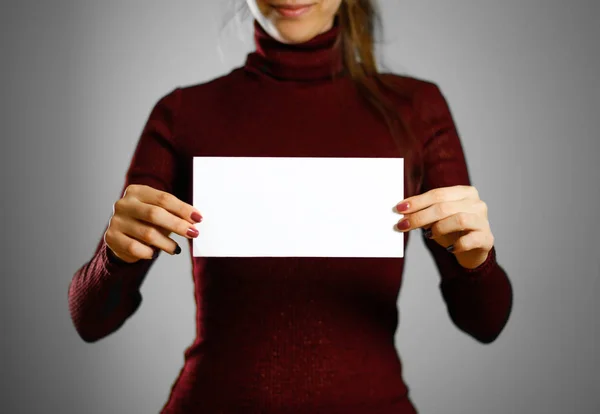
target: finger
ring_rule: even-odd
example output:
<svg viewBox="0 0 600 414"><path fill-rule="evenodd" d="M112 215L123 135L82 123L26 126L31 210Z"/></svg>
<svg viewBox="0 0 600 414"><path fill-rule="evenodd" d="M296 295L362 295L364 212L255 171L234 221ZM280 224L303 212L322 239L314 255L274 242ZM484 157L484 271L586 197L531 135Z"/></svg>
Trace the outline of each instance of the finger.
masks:
<svg viewBox="0 0 600 414"><path fill-rule="evenodd" d="M120 263L122 262L127 263L134 263L141 259L140 258L131 256L123 253L118 254L114 252L110 246L108 246L107 251L108 260L111 262L115 262Z"/></svg>
<svg viewBox="0 0 600 414"><path fill-rule="evenodd" d="M121 222L119 229L126 235L142 243L147 246L153 246L172 255L176 254L176 251L179 246L176 242L165 234L165 230L139 220L132 219Z"/></svg>
<svg viewBox="0 0 600 414"><path fill-rule="evenodd" d="M458 232L482 231L489 228L489 224L486 218L474 213L460 212L432 224L429 229L431 237L428 237L433 239L447 235L451 233Z"/></svg>
<svg viewBox="0 0 600 414"><path fill-rule="evenodd" d="M472 231L458 238L454 244L453 253L460 253L469 251L477 249L484 249L488 250L492 248L494 241L493 237L491 232L483 231Z"/></svg>
<svg viewBox="0 0 600 414"><path fill-rule="evenodd" d="M438 203L454 201L465 199L479 199L479 195L475 187L470 186L456 185L458 186L442 187L433 189L421 194L410 197L403 200L395 207L396 212L404 214L408 214L416 212Z"/></svg>
<svg viewBox="0 0 600 414"><path fill-rule="evenodd" d="M426 227L431 225L436 222L444 219L460 212L470 212L476 210L473 200L467 199L460 199L462 200L444 202L435 204L424 209L410 214L405 214L402 220L398 221L398 229L402 231L409 231L416 228Z"/></svg>
<svg viewBox="0 0 600 414"><path fill-rule="evenodd" d="M111 245L110 249L120 257L127 259L126 261L135 261L141 258L152 259L154 252L151 247L144 244L139 241L132 238L121 232L111 231L110 230L106 232L105 238L107 245Z"/></svg>
<svg viewBox="0 0 600 414"><path fill-rule="evenodd" d="M147 223L153 226L162 228L166 230L170 233L172 232L190 239L198 236L199 232L195 225L173 214L169 211L162 207L157 205L147 204L139 200L134 203L132 202L128 210L128 216Z"/></svg>
<svg viewBox="0 0 600 414"><path fill-rule="evenodd" d="M424 231L424 237L434 240L440 245L445 248L447 248L452 245L461 237L467 232L459 231L457 232L452 232L442 236L435 236L437 237L430 236Z"/></svg>
<svg viewBox="0 0 600 414"><path fill-rule="evenodd" d="M196 223L202 221L202 216L200 212L190 204L184 202L173 195L167 192L155 189L149 186L140 186L140 188L136 187L132 195L143 203L160 207L178 217L191 223Z"/></svg>

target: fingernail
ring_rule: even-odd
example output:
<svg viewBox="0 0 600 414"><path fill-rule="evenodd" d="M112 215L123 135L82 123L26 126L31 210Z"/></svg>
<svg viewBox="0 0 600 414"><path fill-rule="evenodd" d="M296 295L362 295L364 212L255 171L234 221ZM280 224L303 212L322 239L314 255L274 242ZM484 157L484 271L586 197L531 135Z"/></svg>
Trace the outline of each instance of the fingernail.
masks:
<svg viewBox="0 0 600 414"><path fill-rule="evenodd" d="M196 222L198 223L202 221L202 217L199 213L195 212L194 211L191 215L191 219Z"/></svg>
<svg viewBox="0 0 600 414"><path fill-rule="evenodd" d="M406 230L410 227L410 223L409 220L405 219L399 222L397 227L401 230Z"/></svg>
<svg viewBox="0 0 600 414"><path fill-rule="evenodd" d="M430 229L424 229L424 233L423 231L425 237L427 238L431 238L432 234L432 230Z"/></svg>
<svg viewBox="0 0 600 414"><path fill-rule="evenodd" d="M158 249L154 249L154 252L152 256L152 259L156 259L158 257L160 250Z"/></svg>
<svg viewBox="0 0 600 414"><path fill-rule="evenodd" d="M405 202L398 204L396 207L397 210L401 212L409 209L410 205L408 202Z"/></svg>
<svg viewBox="0 0 600 414"><path fill-rule="evenodd" d="M449 246L445 249L449 252L453 252L454 250L454 246L452 245Z"/></svg>
<svg viewBox="0 0 600 414"><path fill-rule="evenodd" d="M177 243L177 246L174 252L174 254L178 254L177 255L181 253L181 248Z"/></svg>
<svg viewBox="0 0 600 414"><path fill-rule="evenodd" d="M193 227L190 227L187 231L187 236L195 238L196 237L199 235L199 231Z"/></svg>

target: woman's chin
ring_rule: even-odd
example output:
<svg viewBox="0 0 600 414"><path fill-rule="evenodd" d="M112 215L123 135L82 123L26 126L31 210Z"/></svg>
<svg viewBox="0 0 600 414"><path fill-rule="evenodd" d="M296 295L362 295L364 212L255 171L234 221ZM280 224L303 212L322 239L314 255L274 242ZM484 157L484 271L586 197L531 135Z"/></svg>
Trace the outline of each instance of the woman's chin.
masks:
<svg viewBox="0 0 600 414"><path fill-rule="evenodd" d="M285 43L292 44L305 43L320 33L315 30L313 26L308 27L300 22L281 21L274 24L274 27L278 34L279 40Z"/></svg>

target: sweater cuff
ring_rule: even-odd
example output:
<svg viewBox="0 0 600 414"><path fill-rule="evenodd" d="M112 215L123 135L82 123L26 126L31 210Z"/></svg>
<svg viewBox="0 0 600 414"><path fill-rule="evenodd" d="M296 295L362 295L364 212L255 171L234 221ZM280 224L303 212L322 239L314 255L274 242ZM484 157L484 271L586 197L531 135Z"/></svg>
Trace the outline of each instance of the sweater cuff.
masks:
<svg viewBox="0 0 600 414"><path fill-rule="evenodd" d="M108 246L102 240L99 250L85 266L77 272L79 276L70 284L69 291L75 297L80 297L83 293L87 297L92 297L100 301L104 300L115 287L120 286L122 282L122 273L118 270L130 265L127 262L119 263L113 260L121 260L114 256L109 260ZM83 306L83 304L76 301L74 306ZM81 291L77 293L72 291Z"/></svg>
<svg viewBox="0 0 600 414"><path fill-rule="evenodd" d="M486 260L476 268L465 268L459 265L462 271L467 278L472 279L479 279L493 273L493 272L497 265L496 256L496 249L494 245L488 253Z"/></svg>
<svg viewBox="0 0 600 414"><path fill-rule="evenodd" d="M124 261L116 256L112 250L105 244L104 243L104 248L105 260L108 262L112 264L125 264L128 263Z"/></svg>
<svg viewBox="0 0 600 414"><path fill-rule="evenodd" d="M104 241L101 248L100 256L103 267L106 273L111 274L115 272L116 270L125 268L132 267L139 262L130 263L123 260L116 256L113 251L109 248Z"/></svg>

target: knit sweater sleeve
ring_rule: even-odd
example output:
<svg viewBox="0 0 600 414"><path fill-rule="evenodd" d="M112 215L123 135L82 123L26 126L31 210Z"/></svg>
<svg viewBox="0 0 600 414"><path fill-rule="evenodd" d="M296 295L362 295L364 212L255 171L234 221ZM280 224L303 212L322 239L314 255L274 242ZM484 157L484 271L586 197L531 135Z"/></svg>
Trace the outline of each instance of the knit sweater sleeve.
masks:
<svg viewBox="0 0 600 414"><path fill-rule="evenodd" d="M453 254L433 240L422 236L425 244L436 264L441 280L439 286L450 317L458 328L482 343L489 343L495 340L504 328L509 318L512 308L513 293L511 283L505 271L498 263L496 245L492 248L484 262L476 268L470 269L462 267ZM417 96L417 105L426 131L422 148L424 160L424 175L422 193L435 188L459 185L471 185L462 145L448 103L437 85L427 82L420 90Z"/></svg>
<svg viewBox="0 0 600 414"><path fill-rule="evenodd" d="M90 260L76 271L68 287L68 301L70 314L75 328L82 339L87 342L94 342L116 331L140 306L142 299L140 288L145 277L158 255L151 259L142 259L134 263L130 263L120 260L107 246L104 239L107 224ZM120 197L124 195L126 188L132 184L142 184L180 196L180 186L175 184L178 180L178 154L175 139L175 120L180 101L181 89L177 88L160 98L152 109L140 136L129 167L126 174Z"/></svg>

